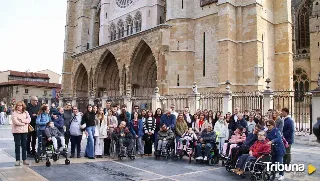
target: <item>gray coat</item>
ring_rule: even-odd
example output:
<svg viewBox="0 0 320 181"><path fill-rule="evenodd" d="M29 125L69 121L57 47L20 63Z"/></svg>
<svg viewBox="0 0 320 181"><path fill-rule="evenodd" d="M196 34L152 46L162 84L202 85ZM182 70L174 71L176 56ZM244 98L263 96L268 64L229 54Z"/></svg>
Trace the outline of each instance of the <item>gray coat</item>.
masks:
<svg viewBox="0 0 320 181"><path fill-rule="evenodd" d="M60 137L64 135L59 131L57 127L48 127L45 129L45 133L48 138L51 137Z"/></svg>

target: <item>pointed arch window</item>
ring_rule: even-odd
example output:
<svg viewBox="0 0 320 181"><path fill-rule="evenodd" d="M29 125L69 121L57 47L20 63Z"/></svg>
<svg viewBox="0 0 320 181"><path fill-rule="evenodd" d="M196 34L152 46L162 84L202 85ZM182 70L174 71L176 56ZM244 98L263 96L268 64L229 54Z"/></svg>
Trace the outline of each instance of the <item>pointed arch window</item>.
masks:
<svg viewBox="0 0 320 181"><path fill-rule="evenodd" d="M310 36L309 25L310 9L310 4L309 0L307 0L298 13L298 45L297 43L298 48L306 48L310 46Z"/></svg>
<svg viewBox="0 0 320 181"><path fill-rule="evenodd" d="M304 94L309 91L310 85L310 81L307 74L305 70L301 68L298 68L294 70L293 75L294 86L295 94L295 101L299 101L300 102L304 100Z"/></svg>
<svg viewBox="0 0 320 181"><path fill-rule="evenodd" d="M135 16L135 28L136 32L140 32L141 31L142 23L142 17L140 12L137 12Z"/></svg>
<svg viewBox="0 0 320 181"><path fill-rule="evenodd" d="M110 31L110 41L112 41L116 39L116 28L114 24L111 24Z"/></svg>
<svg viewBox="0 0 320 181"><path fill-rule="evenodd" d="M126 19L126 27L127 25L126 29L127 35L129 35L133 34L133 24L132 17L129 15Z"/></svg>

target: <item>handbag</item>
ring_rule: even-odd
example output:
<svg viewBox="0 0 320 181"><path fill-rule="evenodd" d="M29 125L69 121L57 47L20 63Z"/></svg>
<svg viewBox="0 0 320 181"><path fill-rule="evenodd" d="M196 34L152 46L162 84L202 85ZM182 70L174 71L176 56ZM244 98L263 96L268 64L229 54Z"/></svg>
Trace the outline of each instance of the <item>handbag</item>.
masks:
<svg viewBox="0 0 320 181"><path fill-rule="evenodd" d="M28 128L28 132L33 132L34 130L34 129L29 123Z"/></svg>

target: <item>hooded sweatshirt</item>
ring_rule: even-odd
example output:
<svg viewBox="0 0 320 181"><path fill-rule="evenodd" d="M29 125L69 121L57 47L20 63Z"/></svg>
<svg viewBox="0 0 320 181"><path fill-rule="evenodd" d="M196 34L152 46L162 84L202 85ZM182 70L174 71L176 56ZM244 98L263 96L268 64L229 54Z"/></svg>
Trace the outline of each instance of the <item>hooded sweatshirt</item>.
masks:
<svg viewBox="0 0 320 181"><path fill-rule="evenodd" d="M78 136L82 135L81 126L82 115L79 113L76 115L75 115L71 121L70 126L70 135L74 136Z"/></svg>

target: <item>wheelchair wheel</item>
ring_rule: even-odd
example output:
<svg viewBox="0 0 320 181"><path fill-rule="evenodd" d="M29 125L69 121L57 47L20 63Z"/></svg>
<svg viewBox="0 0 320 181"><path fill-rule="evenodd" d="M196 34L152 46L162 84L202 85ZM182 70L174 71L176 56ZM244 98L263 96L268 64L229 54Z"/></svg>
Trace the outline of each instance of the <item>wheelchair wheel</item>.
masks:
<svg viewBox="0 0 320 181"><path fill-rule="evenodd" d="M274 171L270 171L268 172L266 168L265 168L263 172L263 175L262 176L264 181L271 181L275 180L275 172Z"/></svg>
<svg viewBox="0 0 320 181"><path fill-rule="evenodd" d="M70 160L68 159L65 160L65 165L69 165L70 164Z"/></svg>
<svg viewBox="0 0 320 181"><path fill-rule="evenodd" d="M231 169L229 165L227 165L225 166L226 170L226 171L231 172Z"/></svg>
<svg viewBox="0 0 320 181"><path fill-rule="evenodd" d="M110 150L110 155L113 160L116 156L116 151L117 153L116 148L116 144L114 141L111 143Z"/></svg>
<svg viewBox="0 0 320 181"><path fill-rule="evenodd" d="M131 160L135 160L135 157L130 157Z"/></svg>
<svg viewBox="0 0 320 181"><path fill-rule="evenodd" d="M254 175L253 174L250 178L251 181L257 181L257 177Z"/></svg>
<svg viewBox="0 0 320 181"><path fill-rule="evenodd" d="M214 158L214 164L219 164L219 158L220 157L216 156Z"/></svg>
<svg viewBox="0 0 320 181"><path fill-rule="evenodd" d="M59 155L57 154L53 154L52 159L54 160L52 161L57 161L59 159Z"/></svg>
<svg viewBox="0 0 320 181"><path fill-rule="evenodd" d="M35 158L35 163L39 163L40 161L40 157L37 152L36 154L35 152L34 160Z"/></svg>
<svg viewBox="0 0 320 181"><path fill-rule="evenodd" d="M212 166L216 163L214 163L214 159L212 158L208 160L208 164L211 166Z"/></svg>
<svg viewBox="0 0 320 181"><path fill-rule="evenodd" d="M49 167L51 166L51 163L48 159L46 162L46 166Z"/></svg>

